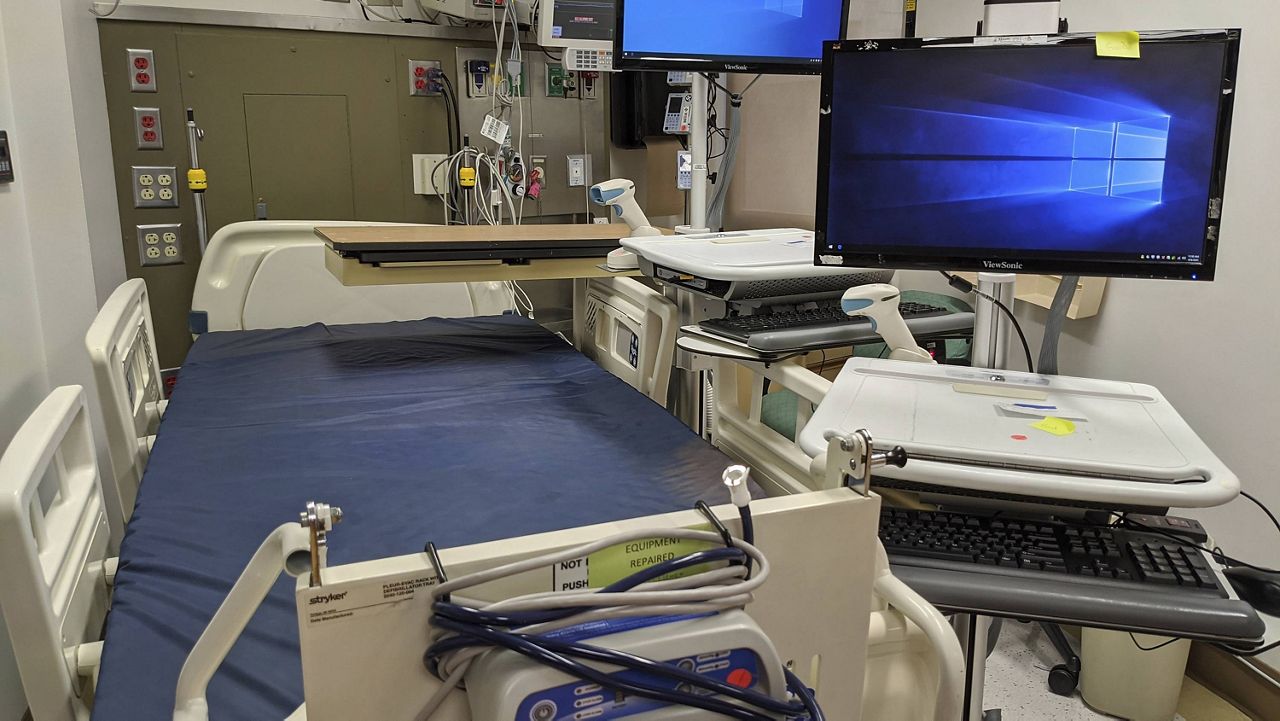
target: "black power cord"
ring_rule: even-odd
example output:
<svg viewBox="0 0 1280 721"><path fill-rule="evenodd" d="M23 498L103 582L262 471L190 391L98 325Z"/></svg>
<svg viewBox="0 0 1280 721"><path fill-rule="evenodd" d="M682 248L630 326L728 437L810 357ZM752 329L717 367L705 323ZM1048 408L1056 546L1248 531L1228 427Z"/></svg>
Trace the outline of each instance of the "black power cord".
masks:
<svg viewBox="0 0 1280 721"><path fill-rule="evenodd" d="M976 288L974 284L965 279L944 271L940 271L942 275L946 277L950 286L963 293L973 293L993 303L1007 316L1012 323L1019 337L1024 351L1028 372L1035 373L1035 368L1029 344L1021 326L1013 312L1004 303L992 296Z"/></svg>

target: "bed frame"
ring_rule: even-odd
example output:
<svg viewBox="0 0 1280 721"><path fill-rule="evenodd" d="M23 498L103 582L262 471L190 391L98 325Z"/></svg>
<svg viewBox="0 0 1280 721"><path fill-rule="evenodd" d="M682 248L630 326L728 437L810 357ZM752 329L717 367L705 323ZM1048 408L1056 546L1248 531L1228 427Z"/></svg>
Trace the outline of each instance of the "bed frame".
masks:
<svg viewBox="0 0 1280 721"><path fill-rule="evenodd" d="M124 283L112 293L89 328L85 341L94 374L97 396L104 418L108 456L111 464L110 475L103 488L114 550L123 537L124 528L132 513L139 485L159 423L166 406L161 373L155 348L155 335L145 283L139 278Z"/></svg>
<svg viewBox="0 0 1280 721"><path fill-rule="evenodd" d="M115 575L115 560L107 557L109 533L89 416L81 386L66 386L55 389L16 433L0 460L0 574L0 606L9 630L28 705L36 721L87 721L92 700L92 683L101 654L100 635L108 603L108 589Z"/></svg>

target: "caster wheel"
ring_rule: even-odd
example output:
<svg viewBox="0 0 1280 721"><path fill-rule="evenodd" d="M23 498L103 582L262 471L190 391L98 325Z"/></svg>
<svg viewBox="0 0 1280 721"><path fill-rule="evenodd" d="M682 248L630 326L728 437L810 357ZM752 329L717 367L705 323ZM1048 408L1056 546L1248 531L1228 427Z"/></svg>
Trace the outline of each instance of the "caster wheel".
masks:
<svg viewBox="0 0 1280 721"><path fill-rule="evenodd" d="M1077 688L1079 678L1078 672L1074 672L1065 665L1059 664L1050 670L1048 678L1049 689L1055 694L1061 696L1072 696Z"/></svg>

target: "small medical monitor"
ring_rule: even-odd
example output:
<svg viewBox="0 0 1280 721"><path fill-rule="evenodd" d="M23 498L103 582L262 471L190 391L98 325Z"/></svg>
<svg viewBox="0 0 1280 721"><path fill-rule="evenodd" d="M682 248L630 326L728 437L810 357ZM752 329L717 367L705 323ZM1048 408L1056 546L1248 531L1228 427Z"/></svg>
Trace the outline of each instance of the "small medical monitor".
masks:
<svg viewBox="0 0 1280 721"><path fill-rule="evenodd" d="M554 47L596 45L603 49L611 49L616 21L616 0L541 0L539 11L539 45Z"/></svg>
<svg viewBox="0 0 1280 721"><path fill-rule="evenodd" d="M625 69L794 74L816 74L821 71L823 42L844 37L849 0L619 0L614 53L615 68Z"/></svg>
<svg viewBox="0 0 1280 721"><path fill-rule="evenodd" d="M1238 30L1142 33L1133 58L1107 55L1093 35L835 42L827 45L821 102L816 251L818 265L1212 280L1216 262L1240 34Z"/></svg>

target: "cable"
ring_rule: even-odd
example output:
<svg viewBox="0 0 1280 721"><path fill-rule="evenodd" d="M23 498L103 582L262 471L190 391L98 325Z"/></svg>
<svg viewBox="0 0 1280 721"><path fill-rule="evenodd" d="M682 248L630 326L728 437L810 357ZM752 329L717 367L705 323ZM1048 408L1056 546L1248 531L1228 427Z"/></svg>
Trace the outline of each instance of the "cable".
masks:
<svg viewBox="0 0 1280 721"><path fill-rule="evenodd" d="M1145 647L1140 644L1133 633L1134 632L1127 632L1133 644L1140 650L1146 652L1156 651L1183 639L1179 638L1172 638L1153 647Z"/></svg>
<svg viewBox="0 0 1280 721"><path fill-rule="evenodd" d="M112 7L107 12L103 13L97 12L93 5L90 5L89 12L97 17L104 18L113 15L119 8L121 4L121 0L114 0Z"/></svg>
<svg viewBox="0 0 1280 721"><path fill-rule="evenodd" d="M1021 342L1024 351L1028 372L1035 373L1035 366L1028 341L1018 320L1012 311L1002 302L996 298L978 289L973 283L945 271L939 271L943 276L947 278L950 285L957 290L964 293L973 293L991 302L996 306L1006 315L1013 325Z"/></svg>
<svg viewBox="0 0 1280 721"><path fill-rule="evenodd" d="M1245 491L1241 490L1239 494L1259 507L1269 518L1276 527L1279 532L1280 530L1280 520L1268 507L1255 497Z"/></svg>
<svg viewBox="0 0 1280 721"><path fill-rule="evenodd" d="M693 619L724 610L742 608L769 575L769 563L761 552L746 540L730 538L729 548L716 533L679 528L626 532L575 548L517 562L443 582L432 590L434 615L430 624L437 630L423 660L429 670L444 682L417 718L427 718L458 684L475 658L494 647L511 650L557 670L622 693L700 709L747 721L768 721L780 714L796 716L806 713L815 721L824 719L809 689L789 672L786 685L795 698L783 700L755 691L738 688L667 664L546 634L558 628L582 631L582 622L641 617L668 622ZM442 600L468 588L583 557L611 547L654 538L694 540L713 544L712 548L661 562L597 591L537 593L471 608ZM744 536L755 534L749 516L745 467L726 470L725 481L742 516ZM589 661L676 680L690 690L672 690L670 683L654 685L643 678L627 680L583 663ZM678 570L747 557L756 562L760 571L750 578L742 565L715 568L682 578L656 580ZM608 625L591 629L596 636L610 633Z"/></svg>
<svg viewBox="0 0 1280 721"><path fill-rule="evenodd" d="M384 21L391 22L400 22L400 19L386 16L381 14L368 5L367 0L357 0L362 7L362 11L366 13L366 19L369 19L368 14L370 13Z"/></svg>

